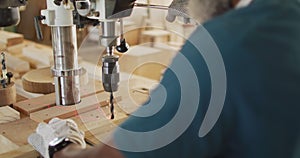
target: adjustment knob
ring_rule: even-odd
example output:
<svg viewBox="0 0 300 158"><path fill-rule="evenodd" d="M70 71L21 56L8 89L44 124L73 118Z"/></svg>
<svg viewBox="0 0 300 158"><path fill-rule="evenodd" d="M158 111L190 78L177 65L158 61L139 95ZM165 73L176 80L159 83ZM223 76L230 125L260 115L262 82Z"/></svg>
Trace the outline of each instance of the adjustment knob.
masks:
<svg viewBox="0 0 300 158"><path fill-rule="evenodd" d="M126 42L125 38L123 39L122 39L119 46L116 46L117 51L121 53L124 53L128 51L129 47L129 46Z"/></svg>

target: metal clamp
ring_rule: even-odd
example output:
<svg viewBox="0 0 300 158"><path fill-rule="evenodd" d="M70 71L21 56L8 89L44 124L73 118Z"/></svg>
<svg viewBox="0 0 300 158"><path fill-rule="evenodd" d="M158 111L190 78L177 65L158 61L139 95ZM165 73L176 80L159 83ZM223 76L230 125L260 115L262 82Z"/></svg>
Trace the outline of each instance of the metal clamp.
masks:
<svg viewBox="0 0 300 158"><path fill-rule="evenodd" d="M70 70L59 70L52 68L52 70L51 70L53 75L57 77L62 77L77 76L82 75L84 73L83 68L76 69Z"/></svg>

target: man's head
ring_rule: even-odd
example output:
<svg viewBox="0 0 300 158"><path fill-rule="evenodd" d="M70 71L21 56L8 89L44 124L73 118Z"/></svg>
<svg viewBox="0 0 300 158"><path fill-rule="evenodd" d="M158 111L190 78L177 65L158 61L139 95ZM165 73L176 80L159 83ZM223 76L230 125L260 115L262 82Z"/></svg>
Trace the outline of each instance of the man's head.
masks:
<svg viewBox="0 0 300 158"><path fill-rule="evenodd" d="M216 16L220 15L229 10L233 8L239 1L240 0L189 0L189 6L188 4L189 11L191 16L201 23L210 19Z"/></svg>

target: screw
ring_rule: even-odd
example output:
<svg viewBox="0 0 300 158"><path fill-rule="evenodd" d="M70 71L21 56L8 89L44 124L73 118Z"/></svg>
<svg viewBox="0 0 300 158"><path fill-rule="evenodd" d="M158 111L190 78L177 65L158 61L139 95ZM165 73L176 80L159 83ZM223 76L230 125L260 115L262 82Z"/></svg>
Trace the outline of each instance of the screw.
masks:
<svg viewBox="0 0 300 158"><path fill-rule="evenodd" d="M8 72L6 75L8 79L8 84L12 83L11 82L11 78L13 77L13 73L12 72Z"/></svg>

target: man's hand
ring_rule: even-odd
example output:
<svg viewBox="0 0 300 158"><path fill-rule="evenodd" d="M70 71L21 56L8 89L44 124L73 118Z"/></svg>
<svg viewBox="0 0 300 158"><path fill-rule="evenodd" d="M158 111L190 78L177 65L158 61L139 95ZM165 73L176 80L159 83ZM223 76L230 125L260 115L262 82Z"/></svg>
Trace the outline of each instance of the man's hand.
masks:
<svg viewBox="0 0 300 158"><path fill-rule="evenodd" d="M71 142L81 145L82 149L86 147L86 144L84 140L84 132L80 131L77 125L73 120L69 119L63 120L57 118L53 118L49 123L49 124L44 123L40 123L37 128L35 133L31 134L28 139L29 144L31 144L34 148L36 150L45 158L49 158L49 153L48 151L49 143L56 138L61 137L67 137L69 138Z"/></svg>
<svg viewBox="0 0 300 158"><path fill-rule="evenodd" d="M166 20L170 22L174 22L177 16L179 16L183 17L186 23L190 22L189 21L188 10L187 11L188 1L190 0L173 0L170 6L169 5L168 16L167 14Z"/></svg>

